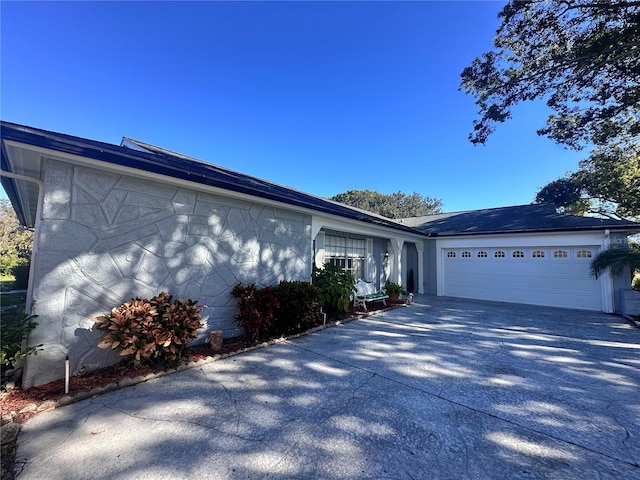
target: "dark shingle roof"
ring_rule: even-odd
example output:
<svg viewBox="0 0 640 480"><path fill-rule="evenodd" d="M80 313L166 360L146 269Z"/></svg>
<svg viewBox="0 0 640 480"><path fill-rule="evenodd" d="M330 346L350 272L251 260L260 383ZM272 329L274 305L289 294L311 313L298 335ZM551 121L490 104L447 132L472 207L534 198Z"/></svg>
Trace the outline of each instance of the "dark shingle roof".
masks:
<svg viewBox="0 0 640 480"><path fill-rule="evenodd" d="M561 214L557 213L554 204L532 204L525 205L457 212L403 219L402 222L408 226L414 227L426 234L433 236L449 236L512 233L523 233L596 230L610 229L611 230L640 231L640 223L622 220L617 220Z"/></svg>
<svg viewBox="0 0 640 480"><path fill-rule="evenodd" d="M300 207L323 213L329 214L416 234L421 234L413 228L390 219L344 205L228 169L130 139L123 139L123 144L134 144L141 148L133 148L106 143L2 121L0 131L3 143L2 154L0 165L3 170L10 170L10 163L5 150L4 141L13 141L61 152L68 153L189 181ZM12 200L13 205L21 219L29 218L27 212L20 212L21 204L15 201L15 180L2 177L2 184Z"/></svg>

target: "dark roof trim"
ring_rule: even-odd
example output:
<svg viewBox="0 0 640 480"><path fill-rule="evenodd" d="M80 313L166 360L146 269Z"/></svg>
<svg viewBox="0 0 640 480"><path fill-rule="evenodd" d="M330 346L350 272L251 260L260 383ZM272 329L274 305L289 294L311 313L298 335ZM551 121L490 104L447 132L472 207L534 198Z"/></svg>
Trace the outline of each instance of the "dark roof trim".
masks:
<svg viewBox="0 0 640 480"><path fill-rule="evenodd" d="M151 153L106 143L2 121L0 124L2 141L12 141L61 152L89 158L201 184L299 207L327 214L364 222L421 236L425 235L417 229L337 203L218 166L159 149ZM2 154L2 168L10 169L3 147ZM15 189L11 182L2 182L7 185L7 193L15 195Z"/></svg>

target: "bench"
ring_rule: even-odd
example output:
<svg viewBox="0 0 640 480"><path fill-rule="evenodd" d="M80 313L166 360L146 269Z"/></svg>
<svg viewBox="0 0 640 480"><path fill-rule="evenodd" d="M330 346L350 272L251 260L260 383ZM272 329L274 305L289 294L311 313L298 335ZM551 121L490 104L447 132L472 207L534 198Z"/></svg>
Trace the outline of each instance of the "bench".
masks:
<svg viewBox="0 0 640 480"><path fill-rule="evenodd" d="M372 283L363 281L360 281L356 283L351 296L353 300L353 307L357 309L358 305L363 307L365 311L367 310L366 303L371 302L382 301L386 307L386 302L385 300L389 298L387 294L381 291L377 291Z"/></svg>

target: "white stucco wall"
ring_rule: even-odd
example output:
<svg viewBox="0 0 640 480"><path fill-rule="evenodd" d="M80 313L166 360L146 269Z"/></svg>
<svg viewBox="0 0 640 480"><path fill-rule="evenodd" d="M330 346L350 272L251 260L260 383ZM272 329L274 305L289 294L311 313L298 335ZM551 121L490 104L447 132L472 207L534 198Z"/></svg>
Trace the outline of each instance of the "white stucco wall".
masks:
<svg viewBox="0 0 640 480"><path fill-rule="evenodd" d="M23 380L24 388L63 377L65 355L69 355L72 373L84 368L91 370L118 361L112 352L95 348L102 334L93 328L93 317L104 313L133 297L150 297L164 290L177 297L189 297L207 306L202 313L207 326L203 332L220 328L228 336L240 333L233 322L235 303L229 292L236 283L276 284L280 280L309 280L312 259L311 220L309 216L263 204L243 201L64 162L49 160L45 166L44 179L45 189L42 217L36 229L37 254L33 259L33 313L37 315L38 327L30 336L30 345L44 344L44 350L28 359Z"/></svg>

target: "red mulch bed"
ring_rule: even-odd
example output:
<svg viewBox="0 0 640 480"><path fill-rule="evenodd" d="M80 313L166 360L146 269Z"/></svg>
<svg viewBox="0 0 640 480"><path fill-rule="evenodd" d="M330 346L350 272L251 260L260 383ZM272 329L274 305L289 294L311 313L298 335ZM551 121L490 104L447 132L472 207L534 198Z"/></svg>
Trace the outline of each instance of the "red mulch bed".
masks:
<svg viewBox="0 0 640 480"><path fill-rule="evenodd" d="M2 416L9 415L13 417L14 422L22 423L32 416L35 412L19 413L22 408L29 404L39 405L48 400L57 400L64 395L64 378L49 383L24 390L18 388L11 390L4 395L0 401ZM138 376L165 371L171 368L166 366L146 367L136 367L131 363L124 362L87 373L70 377L70 392L89 390L112 383L116 383L124 378ZM245 337L237 337L224 340L222 348L218 351L214 352L207 343L185 349L184 356L184 362L194 361L214 355L234 352L263 342L257 342Z"/></svg>

